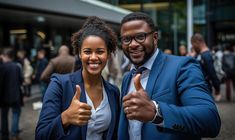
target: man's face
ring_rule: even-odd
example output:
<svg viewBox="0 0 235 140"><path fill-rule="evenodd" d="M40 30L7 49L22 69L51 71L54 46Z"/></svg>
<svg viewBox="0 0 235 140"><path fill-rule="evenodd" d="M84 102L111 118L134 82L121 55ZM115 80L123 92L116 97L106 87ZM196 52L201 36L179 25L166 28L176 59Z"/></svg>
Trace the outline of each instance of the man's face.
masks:
<svg viewBox="0 0 235 140"><path fill-rule="evenodd" d="M192 47L198 55L199 53L200 55L200 44L197 42L193 42L192 40L191 45L192 43Z"/></svg>
<svg viewBox="0 0 235 140"><path fill-rule="evenodd" d="M134 65L138 66L137 67L142 65L152 56L154 52L157 47L157 41L158 35L157 37L157 32L153 32L146 22L142 20L132 20L134 21L129 21L123 24L121 28L121 37L123 41L122 42L122 48L124 53ZM127 43L123 43L124 40L131 40L129 44Z"/></svg>

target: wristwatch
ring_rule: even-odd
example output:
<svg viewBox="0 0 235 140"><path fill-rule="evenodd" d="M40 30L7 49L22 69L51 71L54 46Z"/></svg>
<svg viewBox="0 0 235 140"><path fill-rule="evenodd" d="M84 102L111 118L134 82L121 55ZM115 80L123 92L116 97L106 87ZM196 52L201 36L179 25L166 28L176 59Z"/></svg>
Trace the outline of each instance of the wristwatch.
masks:
<svg viewBox="0 0 235 140"><path fill-rule="evenodd" d="M160 109L159 104L155 101L153 101L153 102L155 106L156 113L153 120L152 119L152 123L157 124L162 123L163 119Z"/></svg>

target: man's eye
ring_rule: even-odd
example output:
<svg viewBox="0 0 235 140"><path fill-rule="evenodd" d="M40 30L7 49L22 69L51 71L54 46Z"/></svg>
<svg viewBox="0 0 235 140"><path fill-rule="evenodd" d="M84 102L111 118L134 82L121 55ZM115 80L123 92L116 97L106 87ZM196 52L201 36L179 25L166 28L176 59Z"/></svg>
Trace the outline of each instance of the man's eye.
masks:
<svg viewBox="0 0 235 140"><path fill-rule="evenodd" d="M121 39L125 42L129 42L130 41L130 37L124 37Z"/></svg>
<svg viewBox="0 0 235 140"><path fill-rule="evenodd" d="M137 34L135 38L139 40L144 40L145 39L145 35L143 34L138 34L138 36Z"/></svg>

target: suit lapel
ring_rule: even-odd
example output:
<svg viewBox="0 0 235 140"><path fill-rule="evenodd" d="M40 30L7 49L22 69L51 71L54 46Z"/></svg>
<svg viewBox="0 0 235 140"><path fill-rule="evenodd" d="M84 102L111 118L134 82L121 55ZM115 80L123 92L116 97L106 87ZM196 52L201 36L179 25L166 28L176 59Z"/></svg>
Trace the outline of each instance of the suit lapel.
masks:
<svg viewBox="0 0 235 140"><path fill-rule="evenodd" d="M128 94L128 90L131 80L132 76L130 71L124 78L122 84L122 91L121 91L122 93L120 103L121 101L121 109L120 116L119 125L120 123L118 130L118 139L121 140L129 140L128 127L128 121L124 112L124 108L122 106L122 98L126 95Z"/></svg>
<svg viewBox="0 0 235 140"><path fill-rule="evenodd" d="M124 78L122 82L123 83L122 85L122 89L121 93L122 91L121 100L125 95L129 94L127 93L128 91L128 89L131 81L132 75L130 71Z"/></svg>
<svg viewBox="0 0 235 140"><path fill-rule="evenodd" d="M73 73L72 73L70 78L71 78L73 89L74 95L76 91L76 85L79 85L81 89L81 93L80 100L82 102L87 103L85 92L84 84L82 76L82 69L81 69L77 71ZM82 139L86 139L87 125L83 125L85 126L81 126L81 131Z"/></svg>
<svg viewBox="0 0 235 140"><path fill-rule="evenodd" d="M156 82L159 75L162 70L163 66L164 66L164 62L166 58L164 54L160 51L159 52L159 53L156 58L153 64L150 72L149 77L147 84L146 89L147 92L149 97L151 98L152 96L155 83Z"/></svg>

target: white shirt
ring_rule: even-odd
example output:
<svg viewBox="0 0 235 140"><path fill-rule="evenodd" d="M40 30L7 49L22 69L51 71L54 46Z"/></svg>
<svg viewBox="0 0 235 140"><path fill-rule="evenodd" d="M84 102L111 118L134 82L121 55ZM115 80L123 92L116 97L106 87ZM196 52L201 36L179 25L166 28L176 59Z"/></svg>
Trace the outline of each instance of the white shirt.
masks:
<svg viewBox="0 0 235 140"><path fill-rule="evenodd" d="M87 104L91 106L92 107L91 112L92 112L91 117L91 118L88 123L87 130L86 140L102 140L103 133L108 129L111 121L111 111L110 106L108 100L107 94L104 87L103 88L103 99L98 107L95 109L93 104L87 93L88 92L84 92L86 93Z"/></svg>
<svg viewBox="0 0 235 140"><path fill-rule="evenodd" d="M139 121L135 120L128 120L129 124L128 133L129 131L129 136L130 140L141 140L141 131L143 123ZM141 81L140 81L144 89L146 89L147 82L149 77L149 74L155 59L157 56L159 52L159 51L157 48L153 55L153 56L143 65L139 67L144 67L148 69L144 71L143 72L141 76ZM129 86L128 93L129 95L132 92L136 91L133 81L134 76L132 76L132 78L131 82ZM132 65L131 69L134 69L134 66Z"/></svg>

